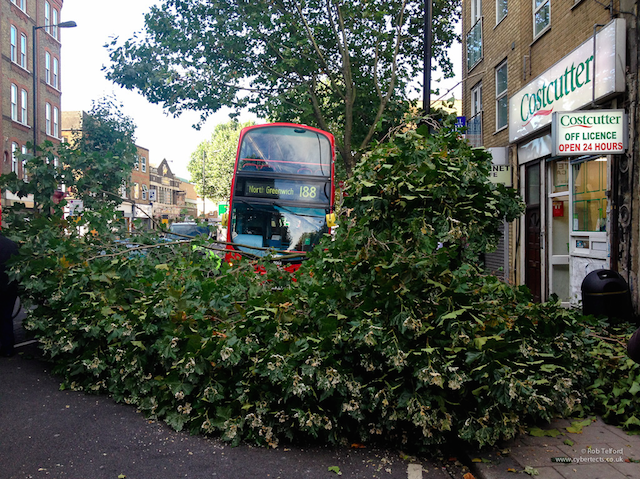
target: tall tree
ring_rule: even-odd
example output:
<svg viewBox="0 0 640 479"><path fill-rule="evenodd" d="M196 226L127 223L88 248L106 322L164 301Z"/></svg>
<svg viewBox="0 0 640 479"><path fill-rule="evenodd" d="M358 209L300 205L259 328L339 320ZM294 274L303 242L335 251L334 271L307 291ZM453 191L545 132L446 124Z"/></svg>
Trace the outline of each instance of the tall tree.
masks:
<svg viewBox="0 0 640 479"><path fill-rule="evenodd" d="M237 120L232 120L227 123L217 125L209 141L202 142L191 156L191 159L187 167L191 175L191 179L200 194L216 201L228 201L233 173L234 163L241 129L254 123L248 122L241 124Z"/></svg>
<svg viewBox="0 0 640 479"><path fill-rule="evenodd" d="M222 0L163 0L145 16L145 32L119 45L116 38L109 46L111 62L106 77L126 88L138 90L151 102L161 104L176 116L185 110L200 110L202 120L223 106L239 109L246 107L261 117L305 123L333 132L337 138L337 147L349 175L367 145L401 120L402 114L409 109L408 88L423 69L423 0ZM446 51L456 37L453 27L460 15L459 1L434 0L433 55L447 76L451 76L452 70Z"/></svg>
<svg viewBox="0 0 640 479"><path fill-rule="evenodd" d="M83 198L88 207L99 197L104 196L104 201L119 202L120 196L119 192L121 185L129 180L136 156L135 135L136 126L132 119L121 112L121 105L113 98L107 96L93 102L93 106L87 115L83 115L77 129L72 130L71 148L76 152L68 157L74 163L67 165L75 171L74 175L77 179L75 186L78 195Z"/></svg>

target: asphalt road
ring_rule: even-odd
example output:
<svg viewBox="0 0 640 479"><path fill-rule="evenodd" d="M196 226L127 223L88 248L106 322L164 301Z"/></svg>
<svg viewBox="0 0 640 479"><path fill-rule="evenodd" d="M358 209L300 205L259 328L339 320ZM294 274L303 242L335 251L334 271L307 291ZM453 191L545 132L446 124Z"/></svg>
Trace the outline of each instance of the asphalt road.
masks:
<svg viewBox="0 0 640 479"><path fill-rule="evenodd" d="M164 423L145 419L134 407L116 403L109 397L59 390L59 381L49 373L50 365L40 359L36 343L17 347L18 354L10 358L0 358L0 479L54 478L101 479L248 478L334 479L341 478L432 479L463 478L464 469L447 458L442 461L405 456L393 450L284 446L273 449L246 446L231 447L215 439L175 432ZM25 339L19 331L18 341Z"/></svg>

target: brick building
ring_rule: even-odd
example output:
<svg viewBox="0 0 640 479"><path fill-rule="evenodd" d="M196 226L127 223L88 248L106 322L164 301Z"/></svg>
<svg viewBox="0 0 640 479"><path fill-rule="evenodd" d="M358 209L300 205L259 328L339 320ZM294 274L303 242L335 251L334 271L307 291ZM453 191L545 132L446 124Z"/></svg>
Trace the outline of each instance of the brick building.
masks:
<svg viewBox="0 0 640 479"><path fill-rule="evenodd" d="M58 144L61 136L60 122L61 86L61 47L62 27L60 29L63 0L0 0L0 118L0 138L2 142L2 162L0 168L1 173L15 172L20 178L24 176L24 167L15 157L14 153L28 153L27 143L41 144L45 139ZM2 192L2 204L6 205L18 199L9 192ZM73 26L72 22L66 23L62 26ZM34 85L36 89L38 95L34 95Z"/></svg>
<svg viewBox="0 0 640 479"><path fill-rule="evenodd" d="M469 126L468 137L474 144L491 149L497 167L510 168L513 185L518 188L526 204L526 211L520 220L505 226L504 248L488 259L493 269L502 268L509 281L528 286L537 300L544 300L556 293L565 304L577 304L581 298L581 284L588 272L602 268L619 271L628 283L638 311L638 239L639 235L638 184L637 98L638 94L637 1L553 0L509 1L463 0L463 110Z"/></svg>
<svg viewBox="0 0 640 479"><path fill-rule="evenodd" d="M186 191L181 189L181 180L172 172L166 159L163 159L161 163L157 166L151 166L150 173L150 198L153 204L154 217L164 220L172 221L179 220L186 205Z"/></svg>

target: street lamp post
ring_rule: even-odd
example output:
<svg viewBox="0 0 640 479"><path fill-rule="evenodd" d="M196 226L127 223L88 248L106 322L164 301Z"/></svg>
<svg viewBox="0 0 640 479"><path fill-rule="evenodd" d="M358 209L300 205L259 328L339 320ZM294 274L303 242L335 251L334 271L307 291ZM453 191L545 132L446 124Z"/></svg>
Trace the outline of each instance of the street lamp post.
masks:
<svg viewBox="0 0 640 479"><path fill-rule="evenodd" d="M424 65L423 80L423 115L428 115L430 112L430 103L431 67L432 45L432 0L424 0L424 29L423 34L424 38L423 51L423 61Z"/></svg>
<svg viewBox="0 0 640 479"><path fill-rule="evenodd" d="M76 21L67 21L52 25L32 26L32 41L33 49L32 53L33 75L33 90L32 94L33 98L33 152L35 156L38 137L37 131L37 122L38 118L37 114L38 70L37 43L37 30L44 28L72 28L77 26Z"/></svg>
<svg viewBox="0 0 640 479"><path fill-rule="evenodd" d="M206 153L204 149L203 148L202 159L202 185L203 207L203 218L204 220L206 216L205 211L206 206L205 205L206 196L205 198L205 185L206 187L205 180L205 157Z"/></svg>

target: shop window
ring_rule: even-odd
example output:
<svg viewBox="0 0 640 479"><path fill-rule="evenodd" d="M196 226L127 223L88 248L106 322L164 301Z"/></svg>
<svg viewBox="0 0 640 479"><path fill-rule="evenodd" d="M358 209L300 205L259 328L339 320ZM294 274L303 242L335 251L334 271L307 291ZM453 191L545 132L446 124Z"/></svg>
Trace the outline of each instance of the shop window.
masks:
<svg viewBox="0 0 640 479"><path fill-rule="evenodd" d="M569 169L567 160L558 160L553 163L552 172L552 176L553 188L552 193L559 193L568 192L569 188Z"/></svg>
<svg viewBox="0 0 640 479"><path fill-rule="evenodd" d="M596 159L579 163L573 165L573 196L572 200L573 206L573 217L572 230L580 232L606 232L607 192L607 165L606 156Z"/></svg>

